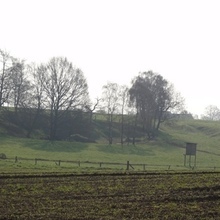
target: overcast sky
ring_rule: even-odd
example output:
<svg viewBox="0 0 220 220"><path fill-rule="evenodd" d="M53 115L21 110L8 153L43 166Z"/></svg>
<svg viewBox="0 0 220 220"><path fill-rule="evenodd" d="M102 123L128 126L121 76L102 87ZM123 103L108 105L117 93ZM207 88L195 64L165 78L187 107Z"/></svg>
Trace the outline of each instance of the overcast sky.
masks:
<svg viewBox="0 0 220 220"><path fill-rule="evenodd" d="M220 107L220 1L216 0L88 0L0 0L0 48L9 52L13 56L35 63L46 62L53 56L64 56L83 71L88 83L92 99L101 95L101 87L108 82L113 82L130 85L131 80L140 72L151 70L162 75L166 79L174 84L175 88L185 98L187 111L199 115L203 114L207 105L215 105Z"/></svg>

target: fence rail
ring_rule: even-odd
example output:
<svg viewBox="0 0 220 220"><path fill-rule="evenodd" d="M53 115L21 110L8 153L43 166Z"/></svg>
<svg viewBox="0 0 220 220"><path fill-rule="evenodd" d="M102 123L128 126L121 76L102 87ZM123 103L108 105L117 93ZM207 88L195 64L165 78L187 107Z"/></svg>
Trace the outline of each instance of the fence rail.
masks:
<svg viewBox="0 0 220 220"><path fill-rule="evenodd" d="M85 165L90 165L90 166L94 165L99 168L110 168L110 166L119 166L127 170L135 170L140 169L146 171L144 170L153 169L167 170L184 169L198 169L196 168L203 169L212 169L217 170L215 169L220 169L220 167L216 166L209 167L203 166L196 166L196 167L180 165L168 164L157 164L137 163L131 163L130 161L122 162L100 162L90 161L70 160L64 160L36 158L25 158L19 157L15 156L17 157L4 159L5 160L11 160L17 163L21 161L28 161L32 162L36 165L40 163L41 162L51 162L55 164L55 166L61 166L61 164L65 163L74 164L79 167Z"/></svg>

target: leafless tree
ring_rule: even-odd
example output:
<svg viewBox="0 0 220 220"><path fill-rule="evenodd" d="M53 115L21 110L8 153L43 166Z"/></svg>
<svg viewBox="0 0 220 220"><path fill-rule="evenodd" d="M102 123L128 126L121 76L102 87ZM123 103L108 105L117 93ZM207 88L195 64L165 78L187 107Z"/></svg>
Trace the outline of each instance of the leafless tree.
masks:
<svg viewBox="0 0 220 220"><path fill-rule="evenodd" d="M167 83L168 84L164 84L164 91L162 92L162 96L160 93L158 94L160 98L159 98L157 103L158 109L157 107L158 111L156 114L154 118L154 128L156 128L156 130L159 130L160 124L169 118L167 116L168 110L172 115L172 113L179 114L185 111L185 101L181 94L175 91L173 84Z"/></svg>
<svg viewBox="0 0 220 220"><path fill-rule="evenodd" d="M220 110L217 106L213 105L210 105L206 107L205 111L205 115L202 116L202 119L205 120L219 121L220 119Z"/></svg>
<svg viewBox="0 0 220 220"><path fill-rule="evenodd" d="M7 79L9 84L10 84L10 91L8 94L8 100L7 98L8 107L4 106L2 115L4 119L14 124L20 128L21 129L25 129L28 134L29 127L27 122L28 120L28 115L26 109L32 99L31 93L32 95L30 82L27 77L26 67L24 61L19 60L11 57L12 61L11 67L7 69L9 76ZM13 106L14 110L12 112L11 109Z"/></svg>
<svg viewBox="0 0 220 220"><path fill-rule="evenodd" d="M10 80L11 86L11 93L10 97L16 112L17 112L18 108L18 107L22 107L23 104L29 100L30 88L31 88L30 83L30 82L27 78L26 70L25 69L25 65L24 61L20 61L16 59L13 59L13 63L11 69L10 67L11 77L10 75L11 82Z"/></svg>
<svg viewBox="0 0 220 220"><path fill-rule="evenodd" d="M56 139L57 127L59 121L65 113L68 110L76 108L80 108L84 104L84 100L88 100L88 88L86 80L81 70L73 67L72 63L67 60L67 58L59 57L53 57L44 67L42 67L40 73L39 71L41 82L43 86L46 104L50 110L50 139L52 140Z"/></svg>
<svg viewBox="0 0 220 220"><path fill-rule="evenodd" d="M0 61L1 65L0 72L0 107L4 105L4 104L8 102L9 97L11 90L10 73L11 75L10 69L12 66L12 58L9 53L0 49Z"/></svg>
<svg viewBox="0 0 220 220"><path fill-rule="evenodd" d="M27 65L27 71L30 82L31 81L29 93L28 97L21 103L21 106L20 111L24 117L23 121L26 122L24 127L27 131L26 137L27 135L28 139L31 135L36 125L40 120L40 114L42 118L43 116L43 108L46 106L43 106L44 102L42 81L40 77L43 75L39 74L43 71L44 71L44 67L42 65L38 66L34 63Z"/></svg>
<svg viewBox="0 0 220 220"><path fill-rule="evenodd" d="M99 97L96 98L94 103L89 103L89 102L85 105L85 109L89 117L88 130L89 131L88 134L90 140L94 140L93 135L94 133L93 132L94 130L93 115L95 111L99 106L99 104L101 100L101 98L97 98Z"/></svg>
<svg viewBox="0 0 220 220"><path fill-rule="evenodd" d="M129 90L127 86L125 85L119 87L119 95L118 93L120 103L121 113L121 142L122 146L124 142L124 115L125 109L128 104L128 90Z"/></svg>
<svg viewBox="0 0 220 220"><path fill-rule="evenodd" d="M85 105L85 109L89 112L89 121L91 126L92 121L93 113L97 108L101 100L102 99L97 97L95 100L96 101L92 104L93 103L87 103L89 104Z"/></svg>
<svg viewBox="0 0 220 220"><path fill-rule="evenodd" d="M107 84L103 86L102 101L102 102L105 112L107 112L108 128L109 133L108 138L108 139L110 146L113 142L113 137L112 133L113 127L113 122L114 112L115 114L118 109L119 103L119 85L116 83L107 83Z"/></svg>

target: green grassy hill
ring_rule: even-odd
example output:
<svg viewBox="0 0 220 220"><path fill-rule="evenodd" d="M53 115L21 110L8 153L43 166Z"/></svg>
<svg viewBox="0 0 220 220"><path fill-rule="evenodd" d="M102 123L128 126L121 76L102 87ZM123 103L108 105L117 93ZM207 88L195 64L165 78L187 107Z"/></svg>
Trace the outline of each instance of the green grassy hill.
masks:
<svg viewBox="0 0 220 220"><path fill-rule="evenodd" d="M151 141L145 140L135 146L131 144L122 146L119 144L114 144L109 146L102 136L99 143L88 143L56 141L52 142L45 140L21 138L6 135L3 133L0 134L0 153L4 153L7 157L13 160L6 160L0 159L0 172L4 172L6 170L17 170L21 168L42 169L42 167L56 170L65 167L73 168L78 166L73 164L66 164L62 163L61 167L56 167L54 162L41 162L36 166L33 161L26 161L18 160L18 163L15 163L13 158L17 157L20 158L40 158L54 160L67 160L80 161L103 162L116 162L125 163L129 161L134 164L145 164L149 165L149 169L153 166L159 169L166 169L169 165L171 168L179 168L183 169L185 146L185 142L192 142L197 143L197 155L196 160L198 169L220 167L220 122L205 121L199 120L171 120L162 124L159 135L156 139ZM98 167L98 165L87 165L86 166ZM135 169L142 169L142 167L135 167ZM119 166L118 169L125 168Z"/></svg>
<svg viewBox="0 0 220 220"><path fill-rule="evenodd" d="M161 130L162 135L160 137L163 142L174 147L178 147L183 148L185 154L185 150L184 148L187 142L197 143L197 166L220 166L220 122L213 121L191 120L181 120L179 121L168 121L162 125Z"/></svg>

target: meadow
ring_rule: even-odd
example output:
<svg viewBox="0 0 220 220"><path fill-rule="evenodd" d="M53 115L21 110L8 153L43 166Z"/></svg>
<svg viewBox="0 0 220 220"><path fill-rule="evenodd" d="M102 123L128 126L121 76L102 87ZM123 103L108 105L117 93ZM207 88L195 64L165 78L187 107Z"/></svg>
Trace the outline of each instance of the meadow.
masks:
<svg viewBox="0 0 220 220"><path fill-rule="evenodd" d="M196 120L178 120L165 122L161 127L159 135L155 140L148 141L144 139L136 145L128 144L120 145L115 138L113 145L108 145L105 141L101 140L96 143L86 143L63 141L53 141L12 137L4 134L0 134L0 153L4 153L8 159L0 159L0 219L218 219L220 215L220 162L220 127L218 122L212 122ZM197 143L196 166L184 166L185 142ZM126 164L128 160L133 168L127 170ZM145 169L137 164L145 164ZM117 165L112 165L108 163L122 163ZM76 161L71 163L66 161Z"/></svg>
<svg viewBox="0 0 220 220"><path fill-rule="evenodd" d="M4 160L0 158L0 172L24 172L26 168L28 172L32 169L35 171L62 171L79 172L83 169L90 168L95 169L100 168L100 163L121 163L126 164L128 160L132 164L146 164L146 169L161 169L159 170L173 169L184 170L191 169L191 167L184 167L184 162L185 146L186 142L190 142L197 143L196 166L197 171L207 169L216 170L220 169L220 127L218 122L214 122L197 120L179 120L177 121L168 121L161 126L159 137L152 141L144 140L136 145L128 144L121 145L116 139L114 145L108 145L107 142L102 141L95 143L86 143L63 141L53 141L34 139L21 138L4 135L0 135L0 153L4 153L8 159ZM126 169L126 165L118 166L107 166L103 164L101 168L108 168L121 170ZM62 162L58 167L56 161L81 161L80 168L77 164L65 163ZM51 162L41 161L35 164L34 158L49 160L57 160ZM143 170L143 166L134 166L134 171ZM83 164L83 162L94 162L92 163ZM19 158L16 164L15 157ZM32 160L22 160L22 158L27 159Z"/></svg>

